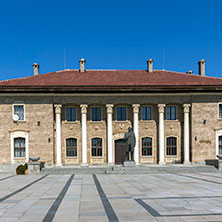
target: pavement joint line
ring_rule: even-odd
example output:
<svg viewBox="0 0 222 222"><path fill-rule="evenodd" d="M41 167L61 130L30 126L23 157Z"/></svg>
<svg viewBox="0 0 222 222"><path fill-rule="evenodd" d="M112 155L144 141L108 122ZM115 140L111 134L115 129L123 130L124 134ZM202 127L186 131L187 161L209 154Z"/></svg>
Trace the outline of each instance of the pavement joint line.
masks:
<svg viewBox="0 0 222 222"><path fill-rule="evenodd" d="M181 177L186 177L194 179L203 181L207 182L221 185L222 183L215 181L208 180L206 179L196 177L188 175L180 174L175 174L173 175L183 176Z"/></svg>
<svg viewBox="0 0 222 222"><path fill-rule="evenodd" d="M212 177L222 179L222 177L217 176L213 175L204 174L200 174L200 175Z"/></svg>
<svg viewBox="0 0 222 222"><path fill-rule="evenodd" d="M161 215L153 208L142 200L140 199L135 199L135 201L139 204L149 213L153 216L156 217L160 217Z"/></svg>
<svg viewBox="0 0 222 222"><path fill-rule="evenodd" d="M102 202L107 216L110 222L117 222L119 221L111 205L102 188L100 183L95 174L92 175L98 192L100 196Z"/></svg>
<svg viewBox="0 0 222 222"><path fill-rule="evenodd" d="M0 198L0 202L2 202L11 197L27 188L43 179L49 175L44 175L44 176L34 181L19 189L9 194L4 197Z"/></svg>
<svg viewBox="0 0 222 222"><path fill-rule="evenodd" d="M222 214L222 213L213 213L209 214L211 213L201 214L194 214L196 213L192 214L165 214L163 215L161 214L149 205L146 203L141 199L135 199L135 201L141 205L144 209L154 217L184 217L189 216L187 217L202 216L216 216L214 215L221 216Z"/></svg>
<svg viewBox="0 0 222 222"><path fill-rule="evenodd" d="M158 197L154 198L156 197L151 198L153 197L149 198L150 197L139 198L142 200L160 200L164 199L162 200L167 199L205 199L218 198L222 198L222 196L187 196L187 197L185 196L183 197Z"/></svg>
<svg viewBox="0 0 222 222"><path fill-rule="evenodd" d="M68 190L69 186L70 186L72 181L74 177L74 174L72 174L68 180L60 193L54 202L51 207L48 211L46 215L42 221L43 222L49 222L53 221L55 215L61 203L64 198L65 195Z"/></svg>
<svg viewBox="0 0 222 222"><path fill-rule="evenodd" d="M4 177L6 178L1 178L0 181L2 181L16 176L18 175L11 175L13 176Z"/></svg>

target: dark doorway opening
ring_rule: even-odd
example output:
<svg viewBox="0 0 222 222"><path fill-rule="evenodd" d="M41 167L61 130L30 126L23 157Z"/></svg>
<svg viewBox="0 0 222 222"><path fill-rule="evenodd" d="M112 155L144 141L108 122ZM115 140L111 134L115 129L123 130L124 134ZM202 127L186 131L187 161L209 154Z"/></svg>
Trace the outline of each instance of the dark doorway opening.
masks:
<svg viewBox="0 0 222 222"><path fill-rule="evenodd" d="M115 143L115 164L123 164L124 161L126 156L125 141L122 139L118 139L120 140L116 140Z"/></svg>

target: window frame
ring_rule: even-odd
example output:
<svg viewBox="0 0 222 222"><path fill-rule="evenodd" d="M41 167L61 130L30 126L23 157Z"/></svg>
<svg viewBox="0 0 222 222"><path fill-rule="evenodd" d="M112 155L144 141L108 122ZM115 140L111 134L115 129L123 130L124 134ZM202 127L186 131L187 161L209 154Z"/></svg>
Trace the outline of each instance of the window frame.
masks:
<svg viewBox="0 0 222 222"><path fill-rule="evenodd" d="M150 158L154 156L154 141L153 137L149 136L143 136L145 137L141 137L141 157L143 157ZM150 138L151 140L151 151L152 155L143 155L143 151L142 153L143 149L143 139L145 138Z"/></svg>
<svg viewBox="0 0 222 222"><path fill-rule="evenodd" d="M167 136L165 142L166 142L165 147L166 147L165 151L166 149L165 153L166 157L177 157L178 155L178 137L176 136ZM167 155L167 139L169 139L170 138L175 138L176 140L176 155Z"/></svg>
<svg viewBox="0 0 222 222"><path fill-rule="evenodd" d="M118 122L128 122L129 121L128 114L128 107L125 105L119 105L114 108L116 108L115 112L116 110L116 115L115 118L116 116L115 120ZM120 108L121 107L126 108L126 120L119 120L117 119L118 115L118 108Z"/></svg>
<svg viewBox="0 0 222 222"><path fill-rule="evenodd" d="M68 124L73 123L77 123L77 111L78 113L77 108L76 106L65 106L65 123L70 123ZM67 108L75 108L76 112L76 120L74 121L68 121L67 118Z"/></svg>
<svg viewBox="0 0 222 222"><path fill-rule="evenodd" d="M165 117L166 121L176 121L177 121L177 106L175 105L166 105L165 112L166 110L165 114L166 113L165 115L166 119ZM167 108L170 107L175 107L175 119L170 119L168 120L167 117ZM171 118L171 115L170 116Z"/></svg>
<svg viewBox="0 0 222 222"><path fill-rule="evenodd" d="M78 138L72 137L69 137L65 138L65 156L68 160L69 159L76 158L74 159L78 158ZM67 156L67 140L69 139L75 139L76 141L76 156Z"/></svg>
<svg viewBox="0 0 222 222"><path fill-rule="evenodd" d="M90 140L90 152L91 156L90 154L91 158L96 158L94 159L99 158L103 158L104 154L103 155L104 150L103 146L104 148L104 138L102 137L91 137ZM93 152L92 149L93 151L92 140L94 139L101 139L102 140L101 143L101 147L102 151L101 152L102 155L100 156L93 156Z"/></svg>
<svg viewBox="0 0 222 222"><path fill-rule="evenodd" d="M26 139L23 137L17 137L13 139L14 141L14 157L17 158L25 158L26 156ZM19 146L17 147L15 146L16 142L16 140L19 140ZM24 141L24 145L23 147L21 146L22 142L21 143L22 138ZM18 150L19 156L16 156L16 149ZM24 153L24 156L21 156L22 153ZM20 151L22 150L24 149L24 151Z"/></svg>
<svg viewBox="0 0 222 222"><path fill-rule="evenodd" d="M28 162L29 160L29 142L28 135L29 131L23 130L15 130L11 131L11 164L15 164L16 162L16 160L25 160L25 162ZM25 157L15 157L14 154L14 139L16 138L20 138L18 137L25 138Z"/></svg>
<svg viewBox="0 0 222 222"><path fill-rule="evenodd" d="M153 121L153 107L150 105L142 105L140 111L140 120L143 122L149 122ZM143 120L142 117L142 108L144 107L150 107L151 111L150 110L150 115L151 119L149 120Z"/></svg>
<svg viewBox="0 0 222 222"><path fill-rule="evenodd" d="M218 120L222 120L222 116L220 119L220 113L219 108L220 110L220 104L222 107L222 102L219 102L218 105L217 114L217 118Z"/></svg>
<svg viewBox="0 0 222 222"><path fill-rule="evenodd" d="M103 111L102 106L98 106L94 105L96 106L91 106L90 109L90 121L94 123L104 122L103 121ZM92 117L93 119L92 110L94 108L100 108L101 110L101 120L93 120Z"/></svg>
<svg viewBox="0 0 222 222"><path fill-rule="evenodd" d="M23 106L24 112L24 118L25 119L21 120L19 115L19 119L18 122L25 122L26 120L26 108L24 103L16 103L12 105L12 119L13 121L13 117L15 114L15 106Z"/></svg>

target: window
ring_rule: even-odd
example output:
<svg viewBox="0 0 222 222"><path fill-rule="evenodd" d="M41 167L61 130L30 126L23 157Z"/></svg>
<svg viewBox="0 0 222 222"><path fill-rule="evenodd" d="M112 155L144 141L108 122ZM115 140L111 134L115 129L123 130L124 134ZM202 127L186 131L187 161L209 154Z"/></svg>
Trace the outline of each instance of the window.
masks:
<svg viewBox="0 0 222 222"><path fill-rule="evenodd" d="M76 120L76 108L72 108L68 107L67 109L66 107L66 121L69 122L75 122Z"/></svg>
<svg viewBox="0 0 222 222"><path fill-rule="evenodd" d="M91 112L92 110L92 121L101 121L101 107L92 107Z"/></svg>
<svg viewBox="0 0 222 222"><path fill-rule="evenodd" d="M222 104L219 104L219 119L222 119Z"/></svg>
<svg viewBox="0 0 222 222"><path fill-rule="evenodd" d="M126 107L117 107L117 121L126 121Z"/></svg>
<svg viewBox="0 0 222 222"><path fill-rule="evenodd" d="M77 155L77 139L73 138L68 138L70 139L66 139L66 156L69 157L76 157Z"/></svg>
<svg viewBox="0 0 222 222"><path fill-rule="evenodd" d="M14 141L14 157L25 157L25 138L18 137L20 138L15 138Z"/></svg>
<svg viewBox="0 0 222 222"><path fill-rule="evenodd" d="M167 106L166 109L167 120L176 120L176 106Z"/></svg>
<svg viewBox="0 0 222 222"><path fill-rule="evenodd" d="M102 139L100 138L93 138L91 142L92 142L92 156L102 156Z"/></svg>
<svg viewBox="0 0 222 222"><path fill-rule="evenodd" d="M141 111L142 115L141 113L142 116L141 117L142 120L151 120L151 107L147 106L142 106Z"/></svg>
<svg viewBox="0 0 222 222"><path fill-rule="evenodd" d="M18 116L18 120L24 120L24 105L14 105L14 115L17 115Z"/></svg>
<svg viewBox="0 0 222 222"><path fill-rule="evenodd" d="M152 138L148 137L144 137L146 138L142 138L142 156L152 156Z"/></svg>
<svg viewBox="0 0 222 222"><path fill-rule="evenodd" d="M222 136L219 136L218 141L218 154L221 155L222 153Z"/></svg>
<svg viewBox="0 0 222 222"><path fill-rule="evenodd" d="M167 155L171 156L173 155L177 155L177 138L173 137L169 137L168 139L167 137Z"/></svg>

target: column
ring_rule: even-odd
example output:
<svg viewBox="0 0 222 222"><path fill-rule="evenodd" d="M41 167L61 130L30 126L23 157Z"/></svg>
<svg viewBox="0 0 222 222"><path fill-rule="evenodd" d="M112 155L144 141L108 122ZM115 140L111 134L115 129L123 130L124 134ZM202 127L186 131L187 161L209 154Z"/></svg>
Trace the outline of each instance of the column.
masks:
<svg viewBox="0 0 222 222"><path fill-rule="evenodd" d="M62 166L61 155L61 109L62 105L60 105L56 104L55 106L54 104L55 109L56 119L56 166Z"/></svg>
<svg viewBox="0 0 222 222"><path fill-rule="evenodd" d="M134 104L132 105L133 109L133 129L135 134L136 142L134 150L134 159L137 166L139 163L139 109L140 105L138 104Z"/></svg>
<svg viewBox="0 0 222 222"><path fill-rule="evenodd" d="M164 112L165 104L160 104L158 105L159 111L159 164L165 164L164 157Z"/></svg>
<svg viewBox="0 0 222 222"><path fill-rule="evenodd" d="M184 111L184 164L190 164L190 153L189 148L190 150L189 143L189 139L190 141L189 134L189 118L190 104L185 104L183 105Z"/></svg>
<svg viewBox="0 0 222 222"><path fill-rule="evenodd" d="M82 166L86 166L88 165L87 162L87 109L88 105L84 104L85 105L80 105L81 110L82 132Z"/></svg>
<svg viewBox="0 0 222 222"><path fill-rule="evenodd" d="M108 152L108 164L113 164L113 142L112 135L113 137L112 133L113 135L112 128L112 118L113 110L113 106L112 104L108 104L106 105L107 109L107 136Z"/></svg>

